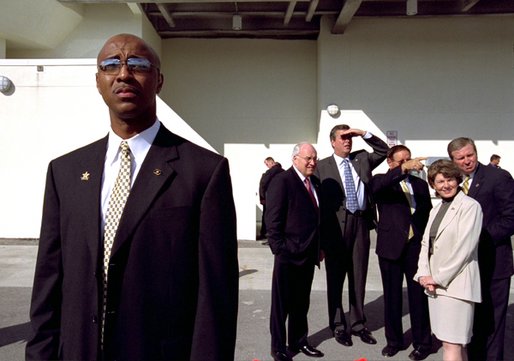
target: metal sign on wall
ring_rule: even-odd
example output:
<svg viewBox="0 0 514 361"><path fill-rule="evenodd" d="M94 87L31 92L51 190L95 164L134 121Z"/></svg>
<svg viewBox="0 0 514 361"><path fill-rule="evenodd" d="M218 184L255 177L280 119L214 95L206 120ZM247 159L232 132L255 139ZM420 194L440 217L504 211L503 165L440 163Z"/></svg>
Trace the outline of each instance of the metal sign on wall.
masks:
<svg viewBox="0 0 514 361"><path fill-rule="evenodd" d="M390 147L394 146L398 144L398 131L394 130L388 130L390 131L386 131L387 143L389 146Z"/></svg>

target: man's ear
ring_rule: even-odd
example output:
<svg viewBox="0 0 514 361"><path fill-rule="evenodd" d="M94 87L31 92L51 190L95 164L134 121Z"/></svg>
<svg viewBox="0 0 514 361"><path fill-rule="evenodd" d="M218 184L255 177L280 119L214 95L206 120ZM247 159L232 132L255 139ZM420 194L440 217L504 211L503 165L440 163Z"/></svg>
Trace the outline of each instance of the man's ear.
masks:
<svg viewBox="0 0 514 361"><path fill-rule="evenodd" d="M98 71L95 75L96 85L97 91L98 91L100 92L98 84L98 78L99 76Z"/></svg>
<svg viewBox="0 0 514 361"><path fill-rule="evenodd" d="M157 85L156 94L159 94L162 88L164 81L164 77L162 73L159 73L158 83Z"/></svg>

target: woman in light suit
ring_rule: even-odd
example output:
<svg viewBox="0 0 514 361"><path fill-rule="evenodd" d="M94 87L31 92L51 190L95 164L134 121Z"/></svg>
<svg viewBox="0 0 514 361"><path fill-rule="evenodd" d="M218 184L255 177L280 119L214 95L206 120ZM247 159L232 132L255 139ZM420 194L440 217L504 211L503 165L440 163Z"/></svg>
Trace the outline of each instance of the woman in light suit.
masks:
<svg viewBox="0 0 514 361"><path fill-rule="evenodd" d="M429 309L432 331L443 344L443 359L455 361L468 360L464 346L470 342L473 325L474 303L481 302L481 294L479 270L477 259L477 251L482 222L482 211L478 202L464 194L459 185L463 179L459 170L450 160L438 160L428 168L428 182L442 201L431 212L422 242L417 272L414 278L425 288L425 292L429 297Z"/></svg>

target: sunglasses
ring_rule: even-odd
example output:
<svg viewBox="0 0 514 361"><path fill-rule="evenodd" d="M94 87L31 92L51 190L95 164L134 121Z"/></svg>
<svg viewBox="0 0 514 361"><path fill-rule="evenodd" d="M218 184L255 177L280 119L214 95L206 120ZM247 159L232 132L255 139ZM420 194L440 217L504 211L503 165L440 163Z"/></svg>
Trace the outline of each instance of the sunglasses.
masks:
<svg viewBox="0 0 514 361"><path fill-rule="evenodd" d="M154 66L148 59L144 58L129 58L125 61L121 61L120 59L110 58L111 59L106 59L100 62L98 69L102 72L106 74L113 75L119 74L123 66L126 65L128 70L132 73L149 73Z"/></svg>

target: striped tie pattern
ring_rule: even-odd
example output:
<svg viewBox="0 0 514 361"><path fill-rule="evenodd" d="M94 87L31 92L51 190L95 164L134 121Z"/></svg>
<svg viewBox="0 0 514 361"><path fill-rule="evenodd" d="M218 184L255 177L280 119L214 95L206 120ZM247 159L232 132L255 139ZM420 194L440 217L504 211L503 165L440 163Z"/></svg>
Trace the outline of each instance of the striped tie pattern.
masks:
<svg viewBox="0 0 514 361"><path fill-rule="evenodd" d="M462 185L462 189L464 193L465 194L467 195L469 191L469 188L470 176L468 175L467 174Z"/></svg>
<svg viewBox="0 0 514 361"><path fill-rule="evenodd" d="M343 163L343 169L344 179L346 198L346 208L353 214L358 208L358 203L355 185L349 163L349 159L345 158L342 163Z"/></svg>
<svg viewBox="0 0 514 361"><path fill-rule="evenodd" d="M405 180L401 180L400 184L409 204L411 214L415 213L415 208L414 208L412 195ZM414 233L412 225L410 225L409 228L409 232L408 239L411 239L414 235Z"/></svg>
<svg viewBox="0 0 514 361"><path fill-rule="evenodd" d="M130 192L131 178L131 160L130 149L126 141L122 141L120 145L121 152L120 155L120 169L114 187L110 196L106 216L106 220L104 230L103 277L103 297L102 320L102 345L104 333L107 297L108 270L112 247L120 219L127 199Z"/></svg>

